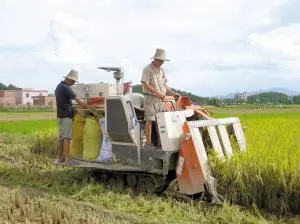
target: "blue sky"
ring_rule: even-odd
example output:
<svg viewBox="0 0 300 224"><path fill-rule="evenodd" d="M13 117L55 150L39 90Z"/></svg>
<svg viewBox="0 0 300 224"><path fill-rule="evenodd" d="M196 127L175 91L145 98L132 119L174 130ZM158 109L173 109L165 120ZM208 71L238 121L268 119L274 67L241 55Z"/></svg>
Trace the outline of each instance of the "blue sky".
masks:
<svg viewBox="0 0 300 224"><path fill-rule="evenodd" d="M0 0L0 82L6 84L13 83L19 87L53 89L66 73L72 68L78 69L80 81L85 83L100 82L114 82L111 74L95 69L99 66L122 66L125 71L125 81L131 80L136 84L140 83L141 72L144 66L148 64L157 47L164 48L171 61L163 64L170 86L204 96L223 95L234 92L282 87L300 91L300 1L296 0L184 0L78 0L54 0L50 1L30 0Z"/></svg>

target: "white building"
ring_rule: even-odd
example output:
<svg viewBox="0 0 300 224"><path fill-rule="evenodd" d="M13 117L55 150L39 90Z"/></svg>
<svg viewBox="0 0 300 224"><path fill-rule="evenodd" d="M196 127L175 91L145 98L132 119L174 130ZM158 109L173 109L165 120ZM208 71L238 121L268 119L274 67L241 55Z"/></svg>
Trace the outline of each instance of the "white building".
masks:
<svg viewBox="0 0 300 224"><path fill-rule="evenodd" d="M72 89L79 97L84 99L94 97L105 97L112 96L123 95L123 88L124 90L123 84L118 84L120 85L115 84L103 83L92 83L90 84L79 84L71 86Z"/></svg>
<svg viewBox="0 0 300 224"><path fill-rule="evenodd" d="M18 88L20 89L16 89L16 104L19 105L33 105L33 97L42 96L48 96L48 90L43 90L28 88Z"/></svg>
<svg viewBox="0 0 300 224"><path fill-rule="evenodd" d="M248 97L248 96L247 92L242 92L244 93L239 93L235 94L235 99L245 101L247 101Z"/></svg>

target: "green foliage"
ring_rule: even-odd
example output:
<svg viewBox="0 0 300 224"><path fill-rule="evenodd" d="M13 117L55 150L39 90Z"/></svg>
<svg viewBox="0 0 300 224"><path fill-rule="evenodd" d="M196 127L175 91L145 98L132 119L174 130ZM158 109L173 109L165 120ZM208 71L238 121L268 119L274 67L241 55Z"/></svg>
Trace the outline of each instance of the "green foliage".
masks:
<svg viewBox="0 0 300 224"><path fill-rule="evenodd" d="M13 86L15 85L10 84L7 86L0 82L0 90L10 90L18 88L19 87Z"/></svg>
<svg viewBox="0 0 300 224"><path fill-rule="evenodd" d="M53 156L55 156L56 152L57 139L58 133L57 128L53 128L49 129L46 129L38 131L34 133L33 134L33 139L31 145L31 150L33 153L42 154Z"/></svg>
<svg viewBox="0 0 300 224"><path fill-rule="evenodd" d="M292 101L293 104L300 104L300 95L296 96L293 96Z"/></svg>
<svg viewBox="0 0 300 224"><path fill-rule="evenodd" d="M223 105L244 104L253 104L260 105L281 104L300 104L300 96L289 97L288 95L282 93L274 92L267 92L253 95L248 97L247 101L243 100L239 100L234 98L223 99L221 100L217 98L213 97L203 97L195 95L190 92L188 92L176 89L173 89L174 91L179 93L183 96L189 96L191 100L194 104L207 105L221 106ZM141 85L134 85L133 88L133 92L142 93L142 89Z"/></svg>
<svg viewBox="0 0 300 224"><path fill-rule="evenodd" d="M26 105L18 106L8 106L0 105L0 112L43 112L41 111L49 112L57 110L52 107L38 106L24 106Z"/></svg>
<svg viewBox="0 0 300 224"><path fill-rule="evenodd" d="M191 100L194 104L207 105L215 105L215 106L219 104L220 102L220 100L216 98L205 97L201 97L193 94L190 92L183 91L175 89L173 89L174 91L179 93L183 96L189 96Z"/></svg>
<svg viewBox="0 0 300 224"><path fill-rule="evenodd" d="M6 90L7 88L7 86L1 83L0 84L0 90Z"/></svg>
<svg viewBox="0 0 300 224"><path fill-rule="evenodd" d="M247 102L251 104L287 104L288 102L288 95L282 93L272 92L266 92L264 93L256 94L248 97L248 98Z"/></svg>
<svg viewBox="0 0 300 224"><path fill-rule="evenodd" d="M181 90L173 89L174 91L179 93L183 96L189 96L191 100L194 104L209 105L218 105L220 101L219 99L206 97L202 97L195 95L190 92L183 91ZM133 88L133 92L142 93L142 89L141 85L134 85Z"/></svg>

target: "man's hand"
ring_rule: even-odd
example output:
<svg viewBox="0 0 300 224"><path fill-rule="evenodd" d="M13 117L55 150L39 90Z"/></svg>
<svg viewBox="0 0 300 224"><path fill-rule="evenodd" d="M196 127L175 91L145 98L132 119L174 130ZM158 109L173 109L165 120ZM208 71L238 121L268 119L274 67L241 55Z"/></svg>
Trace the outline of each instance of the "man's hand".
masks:
<svg viewBox="0 0 300 224"><path fill-rule="evenodd" d="M89 105L84 102L80 97L76 96L75 99L75 100L79 105L81 107L87 109L89 108Z"/></svg>
<svg viewBox="0 0 300 224"><path fill-rule="evenodd" d="M174 96L175 100L179 100L178 99L181 95L179 93L175 93Z"/></svg>
<svg viewBox="0 0 300 224"><path fill-rule="evenodd" d="M166 96L164 94L157 90L155 91L155 95L156 95L160 98L164 98Z"/></svg>

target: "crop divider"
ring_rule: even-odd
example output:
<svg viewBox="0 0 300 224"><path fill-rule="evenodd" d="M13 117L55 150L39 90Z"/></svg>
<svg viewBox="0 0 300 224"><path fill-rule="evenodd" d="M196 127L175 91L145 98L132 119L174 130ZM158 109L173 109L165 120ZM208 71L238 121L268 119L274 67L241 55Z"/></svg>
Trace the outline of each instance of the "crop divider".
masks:
<svg viewBox="0 0 300 224"><path fill-rule="evenodd" d="M228 133L226 126L232 125L233 132L236 138L239 148L242 152L246 150L246 142L242 126L239 118L231 117L232 118L215 119L205 120L189 121L188 124L190 127L196 140L197 138L198 145L203 146L199 148L201 150L201 154L207 153L207 149L205 147L203 142L203 138L201 133L203 128L207 128L210 140L212 144L212 147L219 157L220 158L224 158L224 156L231 157L233 156L233 150Z"/></svg>

